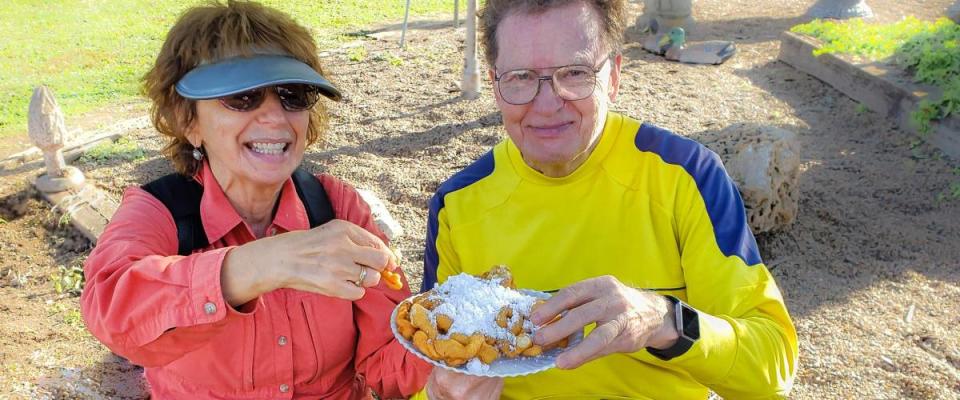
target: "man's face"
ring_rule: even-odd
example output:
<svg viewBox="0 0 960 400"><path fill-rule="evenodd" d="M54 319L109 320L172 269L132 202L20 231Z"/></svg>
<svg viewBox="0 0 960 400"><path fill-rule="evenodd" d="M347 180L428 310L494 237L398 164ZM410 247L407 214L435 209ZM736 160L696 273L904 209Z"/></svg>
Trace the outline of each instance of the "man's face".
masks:
<svg viewBox="0 0 960 400"><path fill-rule="evenodd" d="M548 81L543 81L539 93L531 102L521 105L512 105L503 100L495 84L494 90L507 133L520 150L526 163L547 176L558 177L569 175L586 160L600 136L608 107L607 102L615 99L619 85L620 55L606 60L609 51L600 41L600 18L592 7L580 1L536 15L518 13L509 15L502 20L497 29L498 55L492 75L518 69L535 70L541 76L550 76L559 66L582 65L598 68L596 88L590 96L579 100L570 101L559 98Z"/></svg>

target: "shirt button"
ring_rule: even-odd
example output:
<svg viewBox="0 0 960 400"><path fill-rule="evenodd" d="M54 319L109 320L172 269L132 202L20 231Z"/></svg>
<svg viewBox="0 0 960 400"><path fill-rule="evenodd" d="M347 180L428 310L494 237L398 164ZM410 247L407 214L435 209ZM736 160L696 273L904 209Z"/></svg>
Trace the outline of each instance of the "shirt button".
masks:
<svg viewBox="0 0 960 400"><path fill-rule="evenodd" d="M275 236L277 232L277 229L274 227L270 227L268 231L268 236Z"/></svg>
<svg viewBox="0 0 960 400"><path fill-rule="evenodd" d="M204 312L208 315L212 315L216 313L216 305L212 302L208 302L204 304Z"/></svg>
<svg viewBox="0 0 960 400"><path fill-rule="evenodd" d="M287 393L289 390L289 386L286 384L281 384L279 387L279 391L282 393Z"/></svg>
<svg viewBox="0 0 960 400"><path fill-rule="evenodd" d="M286 336L279 336L278 341L279 346L284 346L287 344L288 340Z"/></svg>

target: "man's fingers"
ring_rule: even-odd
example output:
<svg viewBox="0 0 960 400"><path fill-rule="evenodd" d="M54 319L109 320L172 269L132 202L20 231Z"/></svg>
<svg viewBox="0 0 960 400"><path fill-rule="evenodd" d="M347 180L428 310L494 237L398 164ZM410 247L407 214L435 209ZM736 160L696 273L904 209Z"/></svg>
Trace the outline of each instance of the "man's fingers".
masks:
<svg viewBox="0 0 960 400"><path fill-rule="evenodd" d="M589 279L561 289L558 293L536 308L531 317L531 321L538 326L550 321L565 310L574 308L593 300L599 293L593 288L597 285L594 279Z"/></svg>
<svg viewBox="0 0 960 400"><path fill-rule="evenodd" d="M534 336L534 343L543 346L557 341L570 336L571 334L582 331L585 326L596 321L596 317L600 314L601 308L600 302L596 301L592 301L567 312L563 317L547 326L540 328Z"/></svg>
<svg viewBox="0 0 960 400"><path fill-rule="evenodd" d="M608 354L612 352L611 345L620 333L622 328L616 319L600 325L588 335L577 345L572 348L565 351L557 358L556 364L558 368L565 369L574 369L587 362Z"/></svg>
<svg viewBox="0 0 960 400"><path fill-rule="evenodd" d="M427 394L430 399L444 400L449 399L498 399L502 390L503 382L503 378L492 378L471 376L435 368L428 379L426 387Z"/></svg>

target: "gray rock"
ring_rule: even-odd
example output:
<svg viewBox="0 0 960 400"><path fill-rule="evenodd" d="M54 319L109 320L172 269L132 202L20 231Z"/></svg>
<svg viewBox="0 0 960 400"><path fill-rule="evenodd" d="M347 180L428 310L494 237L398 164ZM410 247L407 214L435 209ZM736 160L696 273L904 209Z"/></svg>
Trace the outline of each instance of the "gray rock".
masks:
<svg viewBox="0 0 960 400"><path fill-rule="evenodd" d="M403 236L404 232L402 226L392 217L384 203L372 191L358 188L357 192L366 203L370 206L372 215L378 228L384 233L391 242L395 241L398 238Z"/></svg>
<svg viewBox="0 0 960 400"><path fill-rule="evenodd" d="M749 225L755 233L786 230L795 220L798 212L799 196L798 184L800 165L800 146L793 132L772 126L739 123L722 130L716 136L700 139L706 146L720 155L730 176L737 184L743 199Z"/></svg>

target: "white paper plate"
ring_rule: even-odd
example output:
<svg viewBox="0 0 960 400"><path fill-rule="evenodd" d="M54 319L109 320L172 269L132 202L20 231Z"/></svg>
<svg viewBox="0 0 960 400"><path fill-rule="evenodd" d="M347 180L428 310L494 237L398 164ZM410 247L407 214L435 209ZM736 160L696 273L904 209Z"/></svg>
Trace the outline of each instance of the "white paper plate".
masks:
<svg viewBox="0 0 960 400"><path fill-rule="evenodd" d="M562 351L579 343L583 337L583 332L581 331L572 335L567 348L554 348L536 357L518 357L513 359L501 357L491 363L485 371L471 371L467 369L467 364L457 367L451 367L441 362L436 361L423 354L410 342L405 339L398 331L395 320L399 309L399 303L393 311L390 318L392 332L397 339L406 349L420 358L437 367L468 375L488 377L512 377L528 375L544 371L554 367L556 359ZM535 291L523 289L519 289L520 292L530 296L542 299L546 299L550 297L549 293Z"/></svg>

